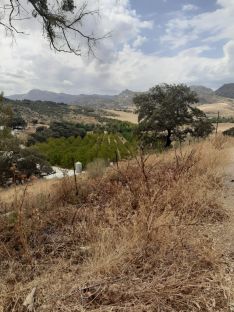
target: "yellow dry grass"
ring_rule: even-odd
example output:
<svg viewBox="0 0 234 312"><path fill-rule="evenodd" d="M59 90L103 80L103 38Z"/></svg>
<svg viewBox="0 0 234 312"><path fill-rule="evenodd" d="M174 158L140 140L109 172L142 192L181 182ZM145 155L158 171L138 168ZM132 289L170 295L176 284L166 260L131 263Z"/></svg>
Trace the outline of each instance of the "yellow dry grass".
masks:
<svg viewBox="0 0 234 312"><path fill-rule="evenodd" d="M229 129L234 127L234 123L220 123L218 126L218 132L222 132ZM215 123L214 126L216 127Z"/></svg>
<svg viewBox="0 0 234 312"><path fill-rule="evenodd" d="M234 116L234 107L233 103L225 102L221 102L219 103L207 104L199 105L198 108L205 112L207 114L217 116L217 114L219 111L221 115L225 117L229 117Z"/></svg>
<svg viewBox="0 0 234 312"><path fill-rule="evenodd" d="M0 202L9 203L16 201L20 198L21 198L23 193L24 193L25 187L27 187L27 191L28 197L35 197L41 194L45 194L49 195L54 192L54 189L59 182L60 184L60 181L55 179L56 180L46 180L38 179L40 180L35 180L30 183L26 185L21 185L13 187L11 187L7 189L0 188ZM1 208L0 206L0 210L1 212Z"/></svg>
<svg viewBox="0 0 234 312"><path fill-rule="evenodd" d="M72 179L64 179L55 186L52 192L32 195L25 192L18 201L11 204L4 203L7 214L1 216L0 231L0 307L4 311L24 311L23 301L33 288L37 287L34 305L35 311L160 311L164 312L199 311L230 311L228 291L223 276L222 251L216 248L209 227L226 219L228 215L222 206L222 168L225 162L226 154L225 144L227 140L222 137L216 137L207 141L158 155L145 156L141 154L134 160L122 163L109 171L105 176L78 182L78 195Z"/></svg>
<svg viewBox="0 0 234 312"><path fill-rule="evenodd" d="M138 123L138 115L133 112L129 112L113 110L105 110L106 112L111 114L108 118L116 119L122 121L130 122L136 124Z"/></svg>

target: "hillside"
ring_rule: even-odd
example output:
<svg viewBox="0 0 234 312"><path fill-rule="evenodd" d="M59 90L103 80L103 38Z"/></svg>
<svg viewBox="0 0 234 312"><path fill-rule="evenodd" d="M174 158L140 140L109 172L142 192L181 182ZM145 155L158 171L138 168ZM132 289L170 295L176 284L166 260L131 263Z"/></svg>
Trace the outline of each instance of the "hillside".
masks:
<svg viewBox="0 0 234 312"><path fill-rule="evenodd" d="M227 211L223 206L223 173L221 169L225 163L227 150L221 141L217 138L198 144L188 146L177 152L173 150L161 155L146 157L142 156L127 163L122 163L108 170L104 175L94 178L83 176L75 184L73 179L67 178L57 183L42 185L34 185L35 193L31 190L31 186L18 188L8 194L4 190L0 210L0 286L0 310L5 311L26 311L25 300L31 294L32 311L75 311L105 312L109 311L148 312L152 311L179 312L184 311L229 312L231 288L230 289L228 272L232 272L231 261L232 250L226 242L232 239L231 232L227 231ZM227 236L221 236L223 231Z"/></svg>
<svg viewBox="0 0 234 312"><path fill-rule="evenodd" d="M199 102L203 104L207 104L219 102L222 100L212 89L202 86L196 86L194 85L190 87L190 88L197 93L199 100Z"/></svg>
<svg viewBox="0 0 234 312"><path fill-rule="evenodd" d="M70 106L66 104L62 103L57 103L49 101L42 101L20 100L12 100L6 99L5 102L9 104L13 109L15 113L21 115L27 122L31 122L34 118L35 119L44 123L49 123L52 121L58 121L62 120L66 121L83 122L87 122L91 123L96 122L95 115L96 117L97 112L93 109L78 106L78 105L74 106Z"/></svg>
<svg viewBox="0 0 234 312"><path fill-rule="evenodd" d="M84 106L90 106L95 108L98 107L127 107L132 105L132 99L135 94L135 92L128 90L123 91L118 95L101 95L97 94L85 95L87 94L74 95L63 93L58 93L34 89L25 94L19 94L8 96L9 99L16 100L24 100L26 99L32 101L46 101L58 103L73 104Z"/></svg>
<svg viewBox="0 0 234 312"><path fill-rule="evenodd" d="M225 84L215 91L215 94L219 96L230 98L234 99L234 83L228 83L230 84Z"/></svg>

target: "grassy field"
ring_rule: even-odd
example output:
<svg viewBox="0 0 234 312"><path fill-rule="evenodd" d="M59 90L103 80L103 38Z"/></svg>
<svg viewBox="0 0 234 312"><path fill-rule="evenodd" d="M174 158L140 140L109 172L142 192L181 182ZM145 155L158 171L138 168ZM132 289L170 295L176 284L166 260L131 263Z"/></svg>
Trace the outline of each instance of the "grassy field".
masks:
<svg viewBox="0 0 234 312"><path fill-rule="evenodd" d="M104 176L78 181L76 188L73 179L64 179L54 185L47 185L42 192L30 193L30 187L15 199L13 193L1 201L0 244L0 311L24 311L23 302L36 286L36 291L32 305L35 311L106 311L147 311L179 312L184 311L229 312L229 289L224 279L224 262L222 258L223 251L217 247L212 230L216 224L220 225L227 219L227 212L223 207L223 168L227 157L227 139L217 137L198 144L186 146L181 150L174 150L158 155L142 156L109 169Z"/></svg>
<svg viewBox="0 0 234 312"><path fill-rule="evenodd" d="M110 113L109 118L117 119L117 120L130 122L136 124L138 123L138 115L132 112L119 111L115 110L104 110L108 113Z"/></svg>
<svg viewBox="0 0 234 312"><path fill-rule="evenodd" d="M113 110L105 110L110 113L110 117L109 115L108 118L116 119L118 120L127 121L136 124L138 123L138 115L132 112L128 112ZM214 104L206 104L199 106L199 108L209 115L210 112L213 112L211 115L215 115L214 113L215 111L217 117L217 111L220 109L220 112L221 116L228 116L226 117L234 116L234 109L232 113L232 115L230 110L228 108L228 114L223 114L224 107L226 107L226 103L218 103ZM234 127L234 123L220 123L218 128L218 132L222 132L230 128ZM223 110L221 110L220 107L223 107ZM214 110L214 106L215 108L217 110Z"/></svg>
<svg viewBox="0 0 234 312"><path fill-rule="evenodd" d="M207 114L213 116L217 116L217 113L220 112L220 115L224 117L227 117L234 116L234 107L233 103L225 102L223 102L221 103L207 104L199 105L198 108L205 112Z"/></svg>
<svg viewBox="0 0 234 312"><path fill-rule="evenodd" d="M234 123L220 123L218 126L218 132L222 132L233 127L234 127ZM214 126L216 126L215 123Z"/></svg>

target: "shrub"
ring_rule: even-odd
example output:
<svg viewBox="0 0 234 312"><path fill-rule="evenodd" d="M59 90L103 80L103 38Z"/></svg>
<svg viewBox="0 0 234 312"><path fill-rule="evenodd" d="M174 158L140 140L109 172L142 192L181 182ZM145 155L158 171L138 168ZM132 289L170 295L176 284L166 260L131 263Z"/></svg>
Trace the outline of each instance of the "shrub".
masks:
<svg viewBox="0 0 234 312"><path fill-rule="evenodd" d="M228 129L224 131L223 130L223 135L230 136L234 136L234 127L233 127L229 129Z"/></svg>
<svg viewBox="0 0 234 312"><path fill-rule="evenodd" d="M107 163L104 159L95 159L94 161L90 162L87 166L87 172L89 177L94 178L102 177L106 171Z"/></svg>

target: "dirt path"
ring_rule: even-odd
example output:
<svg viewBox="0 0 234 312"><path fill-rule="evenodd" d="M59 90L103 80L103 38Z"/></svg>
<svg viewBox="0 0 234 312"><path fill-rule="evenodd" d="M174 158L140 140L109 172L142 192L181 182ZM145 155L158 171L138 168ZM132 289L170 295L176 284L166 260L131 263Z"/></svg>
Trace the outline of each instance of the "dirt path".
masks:
<svg viewBox="0 0 234 312"><path fill-rule="evenodd" d="M227 262L228 266L228 278L230 278L231 284L231 311L234 311L234 146L228 149L229 162L225 168L225 182L226 186L224 200L224 207L228 212L230 219L224 224L219 232L219 239L224 251L225 262Z"/></svg>

